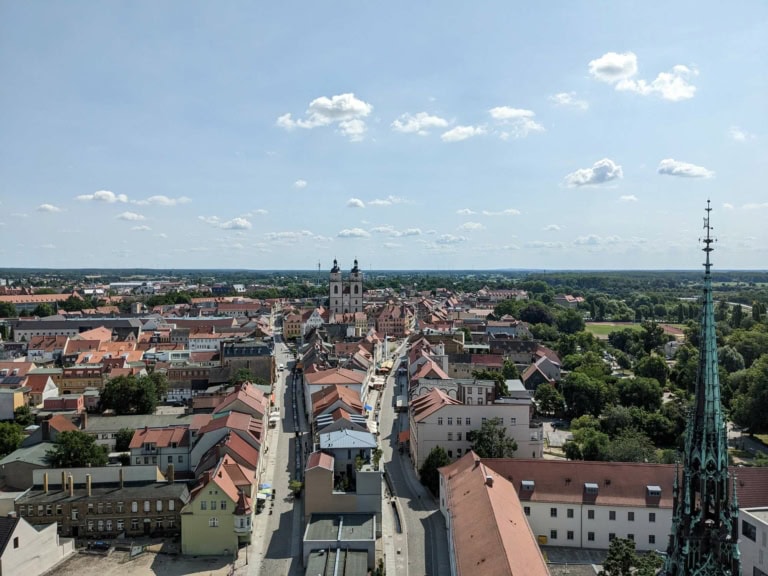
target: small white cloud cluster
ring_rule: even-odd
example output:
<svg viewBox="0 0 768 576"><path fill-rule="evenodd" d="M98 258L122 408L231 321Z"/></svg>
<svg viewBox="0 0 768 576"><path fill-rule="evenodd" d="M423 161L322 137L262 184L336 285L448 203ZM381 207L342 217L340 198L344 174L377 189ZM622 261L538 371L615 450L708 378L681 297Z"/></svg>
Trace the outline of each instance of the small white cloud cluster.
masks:
<svg viewBox="0 0 768 576"><path fill-rule="evenodd" d="M565 178L565 184L570 187L592 186L602 184L617 179L621 179L623 175L622 167L607 157L594 163L592 167L579 169L569 174Z"/></svg>
<svg viewBox="0 0 768 576"><path fill-rule="evenodd" d="M530 110L514 108L506 106L500 106L491 109L489 112L493 120L503 127L500 130L499 136L504 140L511 138L526 138L530 133L544 131L544 127L534 120L535 113Z"/></svg>
<svg viewBox="0 0 768 576"><path fill-rule="evenodd" d="M487 128L483 126L459 125L445 132L441 136L441 140L448 143L462 141L477 136L487 134Z"/></svg>
<svg viewBox="0 0 768 576"><path fill-rule="evenodd" d="M141 221L145 220L145 216L134 212L127 211L118 215L116 218L123 220L130 221Z"/></svg>
<svg viewBox="0 0 768 576"><path fill-rule="evenodd" d="M560 92L549 97L549 101L557 106L569 108L575 108L583 110L587 110L589 106L588 102L577 98L576 92Z"/></svg>
<svg viewBox="0 0 768 576"><path fill-rule="evenodd" d="M703 167L669 158L661 161L657 170L659 174L673 176L692 178L712 178L716 173Z"/></svg>
<svg viewBox="0 0 768 576"><path fill-rule="evenodd" d="M340 238L363 238L370 237L370 233L365 230L361 228L353 228L349 229L343 229L336 235Z"/></svg>
<svg viewBox="0 0 768 576"><path fill-rule="evenodd" d="M319 97L310 102L305 118L294 119L291 113L286 113L278 118L276 124L283 129L292 130L296 128L311 129L335 124L340 132L346 136L352 141L358 141L362 140L367 129L364 119L369 116L373 109L373 105L355 97L354 93L347 93L328 97Z"/></svg>
<svg viewBox="0 0 768 576"><path fill-rule="evenodd" d="M136 201L135 204L140 205L175 206L179 204L184 204L190 202L189 198L184 196L173 198L163 195L155 195L143 200Z"/></svg>
<svg viewBox="0 0 768 576"><path fill-rule="evenodd" d="M128 196L124 194L116 194L111 191L105 190L101 190L90 194L86 194L77 196L76 199L82 201L92 201L108 203L128 203Z"/></svg>
<svg viewBox="0 0 768 576"><path fill-rule="evenodd" d="M37 211L44 212L52 213L61 212L62 210L61 208L54 205L47 203L45 203L38 206Z"/></svg>
<svg viewBox="0 0 768 576"><path fill-rule="evenodd" d="M655 79L649 82L645 80L635 78L638 72L637 57L633 52L618 53L614 52L609 52L589 62L589 72L592 77L598 80L613 85L617 91L628 91L643 95L657 95L666 100L673 101L679 101L693 98L697 88L689 81L698 74L698 70L682 65L676 65L668 72L660 72Z"/></svg>
<svg viewBox="0 0 768 576"><path fill-rule="evenodd" d="M207 217L203 216L199 216L200 220L217 228L228 230L250 230L252 227L252 223L244 217L238 217L225 221L216 216L211 216Z"/></svg>
<svg viewBox="0 0 768 576"><path fill-rule="evenodd" d="M397 132L406 133L415 133L423 136L429 134L429 129L448 127L449 121L436 115L431 115L426 112L420 112L414 115L406 113L402 115L391 124L392 129Z"/></svg>

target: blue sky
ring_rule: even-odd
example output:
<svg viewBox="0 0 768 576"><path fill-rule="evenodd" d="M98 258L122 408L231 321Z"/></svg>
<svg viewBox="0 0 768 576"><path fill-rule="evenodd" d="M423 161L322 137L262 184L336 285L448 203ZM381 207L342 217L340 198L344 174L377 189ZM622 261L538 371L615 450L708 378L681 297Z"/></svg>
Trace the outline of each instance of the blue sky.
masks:
<svg viewBox="0 0 768 576"><path fill-rule="evenodd" d="M298 269L329 268L335 256L346 269L357 256L363 269L568 268L584 269L695 268L701 263L698 241L706 198L711 198L718 251L713 259L719 268L767 268L768 178L768 4L755 0L736 3L737 10L718 2L330 2L0 2L0 260L3 266Z"/></svg>

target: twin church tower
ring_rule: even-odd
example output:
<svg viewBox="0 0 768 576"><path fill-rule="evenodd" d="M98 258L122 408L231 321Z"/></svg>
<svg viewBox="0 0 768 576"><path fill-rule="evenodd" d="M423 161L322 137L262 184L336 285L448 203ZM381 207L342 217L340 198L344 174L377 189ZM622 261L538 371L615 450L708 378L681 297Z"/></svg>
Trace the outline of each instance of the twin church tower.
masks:
<svg viewBox="0 0 768 576"><path fill-rule="evenodd" d="M329 308L330 314L363 312L363 280L362 275L359 269L357 259L354 260L354 265L346 279L342 279L342 273L335 258L330 273L329 300Z"/></svg>

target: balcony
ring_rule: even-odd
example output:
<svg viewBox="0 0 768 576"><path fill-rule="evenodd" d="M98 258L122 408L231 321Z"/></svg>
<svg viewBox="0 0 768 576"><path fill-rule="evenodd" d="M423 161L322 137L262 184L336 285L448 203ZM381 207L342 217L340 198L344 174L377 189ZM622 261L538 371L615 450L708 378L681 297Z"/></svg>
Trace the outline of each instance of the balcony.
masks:
<svg viewBox="0 0 768 576"><path fill-rule="evenodd" d="M234 530L236 534L246 534L251 532L252 528L251 519L251 515L238 516L233 516L234 520Z"/></svg>

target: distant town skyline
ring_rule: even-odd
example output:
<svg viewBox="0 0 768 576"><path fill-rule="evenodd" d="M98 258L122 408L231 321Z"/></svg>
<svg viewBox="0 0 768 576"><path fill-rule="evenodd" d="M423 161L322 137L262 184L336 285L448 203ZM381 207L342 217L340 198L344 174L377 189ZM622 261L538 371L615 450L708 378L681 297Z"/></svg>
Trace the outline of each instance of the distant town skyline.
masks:
<svg viewBox="0 0 768 576"><path fill-rule="evenodd" d="M346 271L357 257L363 270L694 270L701 261L702 207L711 198L716 245L713 270L765 269L768 256L767 134L768 5L750 0L732 9L715 2L513 5L495 0L478 5L450 2L328 5L242 2L196 3L4 2L0 11L0 127L0 262L4 267L294 270L329 270L335 257Z"/></svg>

